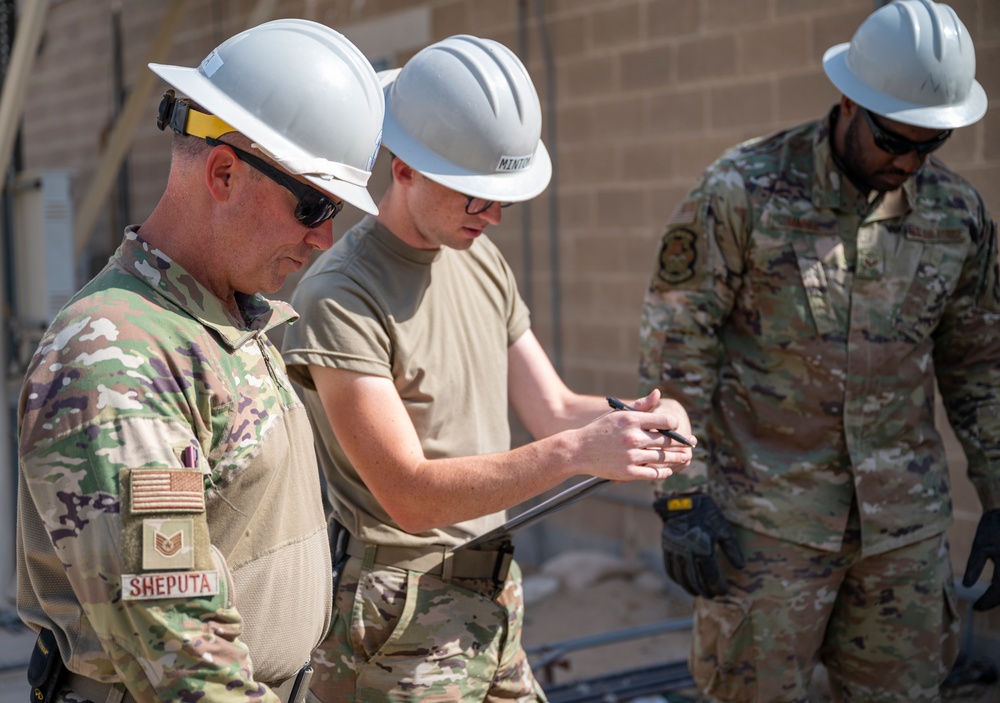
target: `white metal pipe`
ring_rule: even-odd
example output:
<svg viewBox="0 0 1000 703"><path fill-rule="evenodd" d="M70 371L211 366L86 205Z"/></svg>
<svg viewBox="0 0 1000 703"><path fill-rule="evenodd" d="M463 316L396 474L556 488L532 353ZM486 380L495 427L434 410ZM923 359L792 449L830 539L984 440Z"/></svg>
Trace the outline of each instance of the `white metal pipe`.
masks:
<svg viewBox="0 0 1000 703"><path fill-rule="evenodd" d="M86 247L112 184L116 177L126 152L130 145L147 99L158 79L151 71L142 70L120 114L89 189L81 202L74 226L76 245L75 253L78 257ZM159 62L163 60L190 0L174 0L160 24L144 63ZM250 26L255 26L273 17L278 0L259 0L249 15Z"/></svg>
<svg viewBox="0 0 1000 703"><path fill-rule="evenodd" d="M15 138L19 127L31 69L43 31L49 0L35 0L22 3L23 9L17 20L17 27L10 60L0 96L0 173L7 173Z"/></svg>
<svg viewBox="0 0 1000 703"><path fill-rule="evenodd" d="M43 31L49 0L20 3L23 9L18 15L16 32L0 98L0 174L8 173L15 139L18 132L31 69ZM17 464L12 458L12 445L9 431L12 399L16 397L8 378L7 340L5 334L0 347L0 447L0 509L6 524L0 539L0 604L7 605L14 588L15 572L14 511L8 509L14 505L16 492ZM0 267L0 311L6 311L5 288L5 265ZM4 318L5 328L9 322Z"/></svg>
<svg viewBox="0 0 1000 703"><path fill-rule="evenodd" d="M6 310L5 287L6 262L0 262L0 316L5 331L0 339L0 512L3 522L0 540L0 609L13 605L7 597L14 590L15 566L15 520L16 510L11 509L15 503L17 471L17 463L13 460L12 445L9 429L11 404L14 397L7 375L7 329L8 321L4 315ZM4 243L0 239L0 247Z"/></svg>
<svg viewBox="0 0 1000 703"><path fill-rule="evenodd" d="M190 0L174 0L160 23L138 77L116 122L97 169L90 182L90 186L82 200L74 223L75 251L77 258L86 247L112 184L116 178L124 156L130 146L139 120L143 118L147 99L159 78L151 71L145 68L146 63L161 62L165 57Z"/></svg>

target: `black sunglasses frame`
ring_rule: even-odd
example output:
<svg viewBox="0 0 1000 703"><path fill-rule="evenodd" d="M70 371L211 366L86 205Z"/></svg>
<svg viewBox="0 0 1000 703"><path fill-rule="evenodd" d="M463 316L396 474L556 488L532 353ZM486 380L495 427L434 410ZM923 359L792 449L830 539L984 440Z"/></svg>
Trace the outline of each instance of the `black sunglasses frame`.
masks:
<svg viewBox="0 0 1000 703"><path fill-rule="evenodd" d="M869 127L875 144L879 149L895 156L901 156L915 151L917 155L922 157L940 148L951 136L953 130L947 130L932 139L920 142L916 142L905 138L888 130L877 123L870 111L865 108L858 106Z"/></svg>
<svg viewBox="0 0 1000 703"><path fill-rule="evenodd" d="M232 149L240 159L273 181L283 186L295 195L298 201L294 213L297 220L308 228L316 228L328 219L332 220L343 208L343 202L337 202L315 188L299 181L246 151L227 143L211 137L205 137L206 142L212 146L226 146Z"/></svg>
<svg viewBox="0 0 1000 703"><path fill-rule="evenodd" d="M462 194L468 200L465 209L467 214L472 215L477 215L489 209L496 201L492 201L481 198ZM478 200L486 203L481 207L474 210L472 208L473 202ZM511 202L501 202L499 207L505 208L515 204Z"/></svg>

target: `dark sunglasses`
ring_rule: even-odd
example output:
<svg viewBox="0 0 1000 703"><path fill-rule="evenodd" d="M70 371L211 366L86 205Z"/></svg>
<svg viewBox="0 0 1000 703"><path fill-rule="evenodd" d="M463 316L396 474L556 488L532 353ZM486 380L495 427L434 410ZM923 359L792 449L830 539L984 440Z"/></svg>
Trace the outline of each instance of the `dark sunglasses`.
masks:
<svg viewBox="0 0 1000 703"><path fill-rule="evenodd" d="M294 213L297 220L306 227L315 228L327 220L335 217L343 208L343 202L336 202L316 189L299 181L269 164L265 161L239 148L211 137L206 137L206 142L213 147L223 145L230 148L244 161L261 173L293 193L298 200Z"/></svg>
<svg viewBox="0 0 1000 703"><path fill-rule="evenodd" d="M470 215L476 215L486 211L488 209L497 201L488 200L481 198L465 195L463 196L467 199L466 212ZM514 203L509 202L500 203L500 208L506 208Z"/></svg>
<svg viewBox="0 0 1000 703"><path fill-rule="evenodd" d="M883 151L896 156L907 154L914 151L920 156L924 156L940 148L952 134L952 130L947 130L930 140L919 142L912 141L890 131L878 124L868 110L859 106L860 110L866 121L872 134L876 146Z"/></svg>

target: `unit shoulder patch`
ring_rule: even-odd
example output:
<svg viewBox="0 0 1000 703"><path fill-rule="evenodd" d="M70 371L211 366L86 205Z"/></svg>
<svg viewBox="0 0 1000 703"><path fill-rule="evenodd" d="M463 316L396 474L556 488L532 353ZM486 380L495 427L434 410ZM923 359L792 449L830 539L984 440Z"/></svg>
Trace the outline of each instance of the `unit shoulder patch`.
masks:
<svg viewBox="0 0 1000 703"><path fill-rule="evenodd" d="M661 280L670 284L680 284L693 278L695 274L695 267L697 260L697 250L695 246L697 235L693 230L685 228L669 229L664 236L659 259L659 270L658 275Z"/></svg>

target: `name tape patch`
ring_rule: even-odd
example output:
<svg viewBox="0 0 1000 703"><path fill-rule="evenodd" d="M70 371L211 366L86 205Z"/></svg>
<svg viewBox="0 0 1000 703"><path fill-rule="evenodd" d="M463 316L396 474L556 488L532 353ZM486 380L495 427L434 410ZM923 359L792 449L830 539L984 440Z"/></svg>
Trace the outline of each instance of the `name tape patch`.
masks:
<svg viewBox="0 0 1000 703"><path fill-rule="evenodd" d="M203 481L202 475L199 471L159 470L132 471L131 480L131 512L136 513L169 512L203 512L205 508Z"/></svg>
<svg viewBox="0 0 1000 703"><path fill-rule="evenodd" d="M509 156L505 155L500 157L496 170L498 172L512 172L524 170L530 166L533 155L520 156Z"/></svg>
<svg viewBox="0 0 1000 703"><path fill-rule="evenodd" d="M216 595L219 593L218 571L194 571L192 572L164 572L133 575L128 574L122 575L122 600L142 600L176 598L186 598Z"/></svg>

